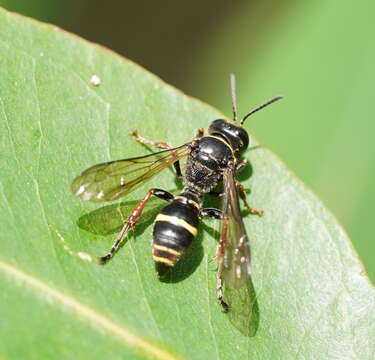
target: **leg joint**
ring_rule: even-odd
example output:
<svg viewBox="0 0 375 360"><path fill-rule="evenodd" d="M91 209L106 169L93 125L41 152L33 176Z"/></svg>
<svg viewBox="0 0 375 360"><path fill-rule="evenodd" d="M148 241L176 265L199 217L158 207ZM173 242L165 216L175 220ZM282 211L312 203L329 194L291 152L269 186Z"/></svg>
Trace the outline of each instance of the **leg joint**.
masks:
<svg viewBox="0 0 375 360"><path fill-rule="evenodd" d="M200 216L203 217L207 216L208 217L219 219L223 219L223 213L221 210L214 208L204 208L200 210Z"/></svg>

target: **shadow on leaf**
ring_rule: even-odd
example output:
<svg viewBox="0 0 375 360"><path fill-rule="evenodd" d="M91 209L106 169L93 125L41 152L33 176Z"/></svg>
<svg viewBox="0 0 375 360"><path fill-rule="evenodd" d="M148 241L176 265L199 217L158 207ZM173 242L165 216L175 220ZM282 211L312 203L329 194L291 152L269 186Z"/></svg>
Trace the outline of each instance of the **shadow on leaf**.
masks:
<svg viewBox="0 0 375 360"><path fill-rule="evenodd" d="M245 166L239 170L238 171L236 174L236 179L237 177L238 181L242 182L250 178L253 174L253 168L250 162L247 162Z"/></svg>
<svg viewBox="0 0 375 360"><path fill-rule="evenodd" d="M255 292L251 279L249 279L248 284L240 289L232 289L224 286L224 296L230 307L230 310L227 315L231 323L243 334L250 337L255 336L259 325L259 310ZM82 215L77 221L77 225L82 229L91 233L99 235L108 235L118 233L121 229L128 216L132 211L139 201L130 201L105 206L86 214ZM177 283L189 277L199 266L204 256L202 242L204 238L204 233L207 232L211 238L218 240L220 236L219 230L209 226L202 221L199 226L200 230L197 236L175 267L166 269L164 276L159 280L166 283ZM166 204L157 199L151 199L138 222L136 226L136 235L142 234L146 229L150 229L150 234L152 231L151 226L156 216ZM214 196L206 196L206 206L220 208L221 199ZM251 166L248 174L251 177Z"/></svg>
<svg viewBox="0 0 375 360"><path fill-rule="evenodd" d="M81 216L77 221L77 225L82 229L97 235L106 235L118 233L123 226L127 218L133 210L138 201L129 201L105 206L103 207ZM161 210L166 205L156 198L149 201L149 203L136 225L136 231L138 235L142 234L152 223L155 217Z"/></svg>
<svg viewBox="0 0 375 360"><path fill-rule="evenodd" d="M219 232L213 228L201 221L199 225L199 230L198 235L179 261L173 268L165 267L165 272L163 276L164 277L160 277L160 281L167 283L176 283L181 281L185 279L195 272L195 271L200 264L203 258L204 254L203 250L202 241L207 240L207 236L205 237L204 233L208 233L211 238L218 239L219 237Z"/></svg>
<svg viewBox="0 0 375 360"><path fill-rule="evenodd" d="M195 271L200 264L203 258L203 250L202 243L203 237L201 231L198 236L194 240L190 247L186 251L177 264L172 268L165 268L165 273L159 280L165 283L176 283L181 281L185 279L195 272Z"/></svg>

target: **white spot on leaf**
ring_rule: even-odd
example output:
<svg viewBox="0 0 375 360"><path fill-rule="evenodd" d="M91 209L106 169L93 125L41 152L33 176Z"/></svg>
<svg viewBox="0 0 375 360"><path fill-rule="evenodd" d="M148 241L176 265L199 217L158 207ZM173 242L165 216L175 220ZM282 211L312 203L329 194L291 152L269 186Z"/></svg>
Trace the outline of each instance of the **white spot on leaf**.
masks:
<svg viewBox="0 0 375 360"><path fill-rule="evenodd" d="M99 86L101 84L101 80L97 75L93 75L90 80L91 85L95 86Z"/></svg>
<svg viewBox="0 0 375 360"><path fill-rule="evenodd" d="M79 252L78 251L77 256L83 260L88 262L92 262L92 257L88 254L84 252Z"/></svg>

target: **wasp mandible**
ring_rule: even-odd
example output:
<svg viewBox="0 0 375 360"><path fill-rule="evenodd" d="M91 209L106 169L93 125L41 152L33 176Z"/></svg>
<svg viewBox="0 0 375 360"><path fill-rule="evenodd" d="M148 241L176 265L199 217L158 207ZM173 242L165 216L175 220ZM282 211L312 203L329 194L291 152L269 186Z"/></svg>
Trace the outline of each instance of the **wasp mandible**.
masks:
<svg viewBox="0 0 375 360"><path fill-rule="evenodd" d="M224 311L228 311L229 306L223 297L223 282L234 290L245 286L251 274L251 261L249 241L240 211L239 196L250 213L262 215L262 212L251 208L247 202L244 187L235 180L235 173L247 163L239 158L249 146L249 136L243 125L247 118L261 109L282 98L282 96L277 96L249 112L238 123L235 87L235 76L231 74L230 81L233 116L232 122L222 119L214 120L208 128L208 135L204 135L204 129L198 129L193 140L175 148L164 142L154 142L141 137L136 130L131 132L135 140L164 150L152 154L97 164L83 171L72 183L72 192L83 200L102 202L117 200L143 184L168 166L173 165L177 176L181 178L184 186L181 193L176 196L167 191L156 188L150 189L145 196L136 206L128 218L109 252L98 260L102 265L111 259L125 238L128 231L134 228L150 198L154 196L169 202L156 217L153 233L152 252L158 274L162 276L166 270L176 264L197 235L199 223L202 217L211 217L221 220L221 232L216 256L218 261L217 282L217 298ZM217 194L213 190L221 182L223 183L222 200L222 209L206 208L203 205L205 194ZM179 164L182 158L187 158L186 168L183 174Z"/></svg>

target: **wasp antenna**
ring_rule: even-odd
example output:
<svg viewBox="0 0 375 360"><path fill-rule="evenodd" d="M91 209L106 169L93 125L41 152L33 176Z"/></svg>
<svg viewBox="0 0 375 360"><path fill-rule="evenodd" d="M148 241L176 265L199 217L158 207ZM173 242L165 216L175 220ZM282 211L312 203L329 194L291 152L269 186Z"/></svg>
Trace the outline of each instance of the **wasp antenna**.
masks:
<svg viewBox="0 0 375 360"><path fill-rule="evenodd" d="M283 98L283 96L276 96L265 103L257 107L244 116L244 117L241 121L241 125L243 125L243 124L247 118L256 112L273 103Z"/></svg>
<svg viewBox="0 0 375 360"><path fill-rule="evenodd" d="M233 121L237 122L237 110L236 91L236 87L235 76L232 72L230 75L230 83L231 97L232 105L233 117Z"/></svg>

